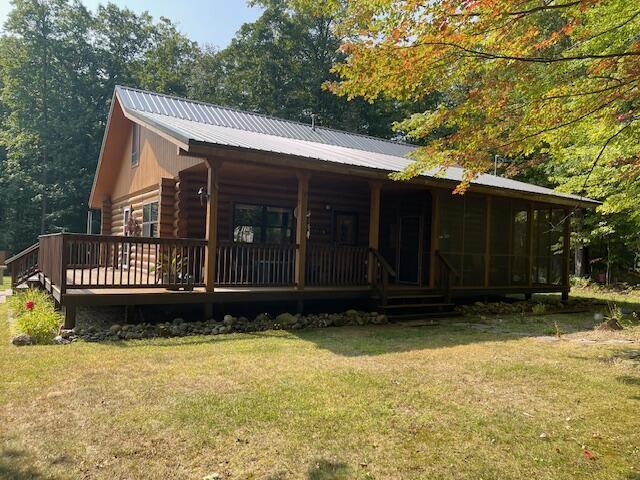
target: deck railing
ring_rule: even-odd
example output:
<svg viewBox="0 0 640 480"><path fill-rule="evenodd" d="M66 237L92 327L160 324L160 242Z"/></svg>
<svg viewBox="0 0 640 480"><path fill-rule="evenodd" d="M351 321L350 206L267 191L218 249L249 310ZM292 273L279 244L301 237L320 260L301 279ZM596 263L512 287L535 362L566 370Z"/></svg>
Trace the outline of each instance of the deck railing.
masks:
<svg viewBox="0 0 640 480"><path fill-rule="evenodd" d="M356 286L368 284L367 274L369 250L368 246L354 246L309 244L308 248L306 266L306 284L312 286Z"/></svg>
<svg viewBox="0 0 640 480"><path fill-rule="evenodd" d="M204 265L206 241L193 239L68 234L62 234L63 243L62 247L66 276L66 288L174 288L204 286Z"/></svg>
<svg viewBox="0 0 640 480"><path fill-rule="evenodd" d="M295 262L297 246L293 245L268 245L241 243L221 244L217 250L217 276L216 285L223 286L291 286L295 284Z"/></svg>
<svg viewBox="0 0 640 480"><path fill-rule="evenodd" d="M37 243L6 260L5 263L11 272L11 286L15 287L25 282L32 276L38 272L39 243ZM3 273L0 269L0 275Z"/></svg>

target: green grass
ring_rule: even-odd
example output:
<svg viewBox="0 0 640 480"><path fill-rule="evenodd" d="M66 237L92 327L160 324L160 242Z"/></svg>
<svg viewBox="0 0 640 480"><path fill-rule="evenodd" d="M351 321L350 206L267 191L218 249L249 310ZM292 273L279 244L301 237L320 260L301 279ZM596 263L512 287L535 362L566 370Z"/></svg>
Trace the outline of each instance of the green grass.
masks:
<svg viewBox="0 0 640 480"><path fill-rule="evenodd" d="M4 276L0 275L0 291L2 291L6 290L10 288L11 281L11 277L9 276Z"/></svg>
<svg viewBox="0 0 640 480"><path fill-rule="evenodd" d="M68 346L42 346L19 348L8 346L7 307L0 304L0 478L167 478L199 479L216 472L222 479L524 479L640 479L640 336L640 326L620 333L593 332L592 314L491 317L482 319L485 325L425 327L380 326L148 340L103 344L78 343ZM534 336L547 333L556 322L567 333L560 341L544 341ZM594 452L595 460L585 459L584 449Z"/></svg>

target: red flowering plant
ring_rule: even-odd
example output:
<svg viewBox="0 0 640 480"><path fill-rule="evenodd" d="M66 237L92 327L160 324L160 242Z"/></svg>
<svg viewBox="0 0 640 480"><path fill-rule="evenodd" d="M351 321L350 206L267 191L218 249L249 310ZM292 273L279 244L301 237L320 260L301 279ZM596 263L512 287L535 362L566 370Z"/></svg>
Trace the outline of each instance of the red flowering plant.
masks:
<svg viewBox="0 0 640 480"><path fill-rule="evenodd" d="M30 336L35 343L42 344L50 343L58 331L62 322L62 316L56 309L53 299L47 292L36 289L27 289L27 290L17 293L9 298L9 304L14 313L15 321L14 327L17 333L24 333Z"/></svg>
<svg viewBox="0 0 640 480"><path fill-rule="evenodd" d="M32 311L34 308L35 304L32 300L28 300L25 304L25 309L28 311Z"/></svg>

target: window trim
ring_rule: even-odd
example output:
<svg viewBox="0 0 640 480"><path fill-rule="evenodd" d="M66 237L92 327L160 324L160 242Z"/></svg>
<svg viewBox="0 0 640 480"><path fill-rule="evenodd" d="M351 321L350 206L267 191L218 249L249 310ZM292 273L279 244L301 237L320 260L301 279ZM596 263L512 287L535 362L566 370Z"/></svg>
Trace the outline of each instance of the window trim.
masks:
<svg viewBox="0 0 640 480"><path fill-rule="evenodd" d="M288 205L283 205L256 203L249 201L235 201L232 205L232 222L230 232L230 241L235 244L276 245L284 245L295 244L296 240L295 215L295 208ZM237 218L237 205L243 205L247 206L258 207L262 209L261 216L261 225L251 225L261 229L261 234L258 241L251 242L235 241L235 230L239 225L236 220ZM291 231L290 242L284 242L275 244L266 241L267 235L266 230L270 228L267 224L267 211L269 208L284 209L290 213L293 225L287 229ZM284 230L284 227L270 227L273 228L280 228Z"/></svg>
<svg viewBox="0 0 640 480"><path fill-rule="evenodd" d="M130 160L131 168L135 168L139 166L140 162L140 140L141 128L138 123L133 123L132 129L131 148L131 156Z"/></svg>
<svg viewBox="0 0 640 480"><path fill-rule="evenodd" d="M156 231L157 235L153 236L148 236L148 238L159 238L160 236L159 224L160 210L159 212L160 205L158 200L154 200L143 204L142 207L142 217L141 228L142 236L145 237L145 224L151 225L156 224ZM157 210L156 217L155 221L151 221L147 222L144 221L144 211L145 207L153 204L157 204Z"/></svg>

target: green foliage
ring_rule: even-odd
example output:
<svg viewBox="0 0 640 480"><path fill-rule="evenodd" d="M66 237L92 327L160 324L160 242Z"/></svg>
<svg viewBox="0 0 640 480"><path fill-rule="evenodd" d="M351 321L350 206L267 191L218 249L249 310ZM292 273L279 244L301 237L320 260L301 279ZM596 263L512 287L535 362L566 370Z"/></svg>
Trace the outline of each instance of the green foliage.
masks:
<svg viewBox="0 0 640 480"><path fill-rule="evenodd" d="M9 299L10 306L14 312L16 319L15 325L18 332L30 335L36 343L43 344L51 342L62 323L62 315L55 310L55 306L50 296L46 292L35 289L30 289L23 292L18 293Z"/></svg>
<svg viewBox="0 0 640 480"><path fill-rule="evenodd" d="M492 170L496 154L501 161L500 173L604 201L595 214L588 213L574 243L592 246L593 254L605 258L608 266L638 267L640 215L640 85L640 15L636 3L625 0L558 2L496 0L409 2L398 0L353 0L334 6L345 59L334 67L341 80L328 84L331 90L346 97L374 100L382 96L403 101L437 98L436 104L397 123L397 130L426 145L414 155L415 162L399 177L408 178L431 169L461 165L467 173L457 192L463 192L477 174Z"/></svg>
<svg viewBox="0 0 640 480"><path fill-rule="evenodd" d="M532 306L532 313L536 315L543 315L547 310L547 305L543 303L537 303Z"/></svg>

